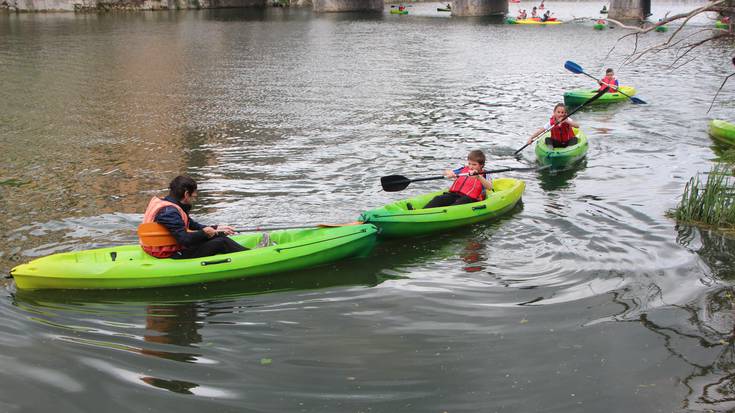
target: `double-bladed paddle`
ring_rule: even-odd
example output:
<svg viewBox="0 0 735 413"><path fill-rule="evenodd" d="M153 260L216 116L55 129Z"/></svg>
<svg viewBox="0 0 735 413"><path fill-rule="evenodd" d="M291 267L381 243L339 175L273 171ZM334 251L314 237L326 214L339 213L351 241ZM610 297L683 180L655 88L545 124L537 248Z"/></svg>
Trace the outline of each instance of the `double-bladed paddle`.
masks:
<svg viewBox="0 0 735 413"><path fill-rule="evenodd" d="M381 184L384 191L389 192L395 192L400 191L408 187L410 183L422 181L446 179L444 175L422 178L410 179L401 175L391 175L387 176L381 177ZM545 167L513 168L503 168L499 169L482 171L482 172L474 174L466 173L456 175L459 176L464 176L495 173L511 171L534 171L547 168Z"/></svg>
<svg viewBox="0 0 735 413"><path fill-rule="evenodd" d="M514 155L516 155L535 141L538 137L543 135L555 127L562 123L573 114L575 113L585 106L594 101L608 91L609 87L606 87L586 101L581 105L576 108L569 113L558 122L553 125L551 125L544 130L532 137L531 141L525 144L525 145L514 152Z"/></svg>
<svg viewBox="0 0 735 413"><path fill-rule="evenodd" d="M583 74L600 83L601 81L593 76L585 72L581 66L572 61L565 61L564 67L568 70L576 74ZM646 102L636 97L628 95L618 88L617 88L616 92L621 94L627 97L635 104L646 104Z"/></svg>

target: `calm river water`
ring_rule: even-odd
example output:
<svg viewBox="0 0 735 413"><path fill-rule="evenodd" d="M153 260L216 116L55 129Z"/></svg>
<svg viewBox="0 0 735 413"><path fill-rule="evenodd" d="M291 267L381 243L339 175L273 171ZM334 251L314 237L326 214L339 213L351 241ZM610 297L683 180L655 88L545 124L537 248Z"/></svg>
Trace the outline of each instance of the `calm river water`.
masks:
<svg viewBox="0 0 735 413"><path fill-rule="evenodd" d="M482 148L490 157L489 167L532 165L535 157L529 148L519 160L511 154L546 120L566 89L595 86L590 80L563 70L564 60L574 60L594 75L614 66L622 83L636 86L647 105L626 104L585 111L575 116L591 138L587 161L565 173L508 173L527 182L523 205L501 220L435 236L380 243L367 257L280 276L180 289L109 293L30 293L16 290L9 280L0 292L0 406L2 412L58 411L299 412L541 412L728 411L735 408L735 345L733 339L733 243L710 233L679 227L667 217L691 175L708 170L718 150L705 133L710 116L734 120L735 85L726 86L709 115L705 112L721 81L731 71L732 44L710 43L695 52L698 60L673 72L666 69L674 54L666 52L625 67L620 65L634 43L625 40L608 56L622 30L593 31L591 21L552 27L511 26L484 19L449 18L436 12L437 2L412 6L410 15L313 14L309 10L284 9L95 14L0 15L0 224L3 228L0 268L5 275L14 265L50 253L136 242L135 229L148 199L179 173L188 173L201 182L199 221L249 226L352 222L362 211L401 197L442 188L447 182L416 183L400 194L380 191L380 175L430 176L463 162L469 149ZM594 16L602 4L546 2L559 18ZM654 18L701 3L653 4ZM641 44L663 40L665 34L651 33Z"/></svg>

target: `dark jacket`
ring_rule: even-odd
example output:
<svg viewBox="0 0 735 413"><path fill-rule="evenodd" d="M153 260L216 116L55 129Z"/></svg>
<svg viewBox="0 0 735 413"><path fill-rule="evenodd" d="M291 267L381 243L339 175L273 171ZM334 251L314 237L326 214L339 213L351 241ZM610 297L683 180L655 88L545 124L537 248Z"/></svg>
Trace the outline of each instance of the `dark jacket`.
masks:
<svg viewBox="0 0 735 413"><path fill-rule="evenodd" d="M191 248L200 244L208 240L208 236L202 229L207 226L197 223L188 215L192 205L185 205L174 198L170 196L166 196L164 200L174 203L181 207L189 218L189 229L194 232L189 232L185 227L184 222L179 212L176 208L169 206L162 208L157 214L155 218L156 222L166 227L174 237L178 244L186 248ZM216 225L211 227L216 229Z"/></svg>

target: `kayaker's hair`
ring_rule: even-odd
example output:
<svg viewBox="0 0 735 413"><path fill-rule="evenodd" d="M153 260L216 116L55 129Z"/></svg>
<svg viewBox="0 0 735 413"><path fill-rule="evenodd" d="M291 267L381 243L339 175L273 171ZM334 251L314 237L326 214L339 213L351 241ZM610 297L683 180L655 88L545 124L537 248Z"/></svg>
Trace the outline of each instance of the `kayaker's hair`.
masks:
<svg viewBox="0 0 735 413"><path fill-rule="evenodd" d="M197 190L197 183L193 179L188 176L180 175L173 179L169 185L169 195L173 197L178 200L183 200L184 195L187 191L191 194Z"/></svg>
<svg viewBox="0 0 735 413"><path fill-rule="evenodd" d="M485 165L486 159L485 154L480 150L473 150L469 152L467 159L478 163L481 165Z"/></svg>
<svg viewBox="0 0 735 413"><path fill-rule="evenodd" d="M614 73L613 69L611 68L607 68L606 70L606 74L613 73Z"/></svg>
<svg viewBox="0 0 735 413"><path fill-rule="evenodd" d="M555 112L557 108L562 107L566 110L567 110L566 105L563 103L557 103L554 108L553 111Z"/></svg>

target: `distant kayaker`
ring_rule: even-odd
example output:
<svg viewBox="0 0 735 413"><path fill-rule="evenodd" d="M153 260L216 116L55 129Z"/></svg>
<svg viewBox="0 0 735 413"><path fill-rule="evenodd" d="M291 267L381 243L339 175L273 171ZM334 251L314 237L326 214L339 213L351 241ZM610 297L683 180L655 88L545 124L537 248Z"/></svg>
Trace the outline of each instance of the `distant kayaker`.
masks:
<svg viewBox="0 0 735 413"><path fill-rule="evenodd" d="M559 123L563 118L567 116L567 110L565 104L558 103L554 108L553 114L548 124L536 130L529 139L528 142L530 145L534 138L548 128L551 127L551 136L545 139L545 143L551 147L565 147L575 145L578 141L572 128L579 128L578 124L570 118L566 118L563 122Z"/></svg>
<svg viewBox="0 0 735 413"><path fill-rule="evenodd" d="M540 9L538 10L544 10L545 6L544 5L544 0L542 0L538 8Z"/></svg>
<svg viewBox="0 0 735 413"><path fill-rule="evenodd" d="M599 91L603 90L604 88L609 87L608 93L616 93L619 85L619 81L615 78L613 69L609 67L606 71L605 77L599 82L600 86Z"/></svg>
<svg viewBox="0 0 735 413"><path fill-rule="evenodd" d="M531 18L536 18L538 17L537 12L537 8L535 5L532 9L531 16Z"/></svg>
<svg viewBox="0 0 735 413"><path fill-rule="evenodd" d="M144 251L150 255L159 258L194 258L210 256L218 254L242 251L247 250L227 236L235 234L234 227L218 225L206 226L198 223L189 217L189 212L198 195L196 182L188 176L178 176L171 181L169 188L169 194L165 198L153 197L150 201L145 211L143 223L157 223L163 225L170 233L176 241L175 245L155 246L146 245L141 237L141 245Z"/></svg>
<svg viewBox="0 0 735 413"><path fill-rule="evenodd" d="M545 21L549 20L551 13L548 9L543 15L541 19L542 22L547 22Z"/></svg>
<svg viewBox="0 0 735 413"><path fill-rule="evenodd" d="M424 208L431 208L470 203L477 202L485 199L485 191L492 191L492 180L485 174L481 174L485 165L486 159L485 154L480 150L474 150L468 153L466 165L453 170L446 170L443 175L449 179L456 179L448 191L433 198ZM461 174L472 174L465 176L458 176Z"/></svg>
<svg viewBox="0 0 735 413"><path fill-rule="evenodd" d="M528 16L526 10L524 9L520 11L518 18L519 20L523 20L527 19Z"/></svg>

